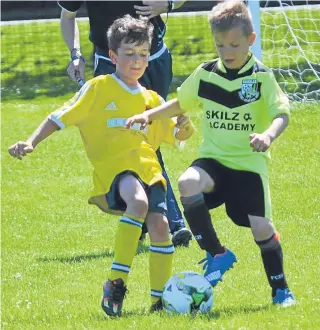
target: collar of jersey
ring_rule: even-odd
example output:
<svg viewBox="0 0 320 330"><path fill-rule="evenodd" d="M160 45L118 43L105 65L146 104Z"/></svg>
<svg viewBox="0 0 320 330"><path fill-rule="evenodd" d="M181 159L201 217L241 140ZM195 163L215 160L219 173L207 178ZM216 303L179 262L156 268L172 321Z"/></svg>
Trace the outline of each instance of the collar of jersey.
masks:
<svg viewBox="0 0 320 330"><path fill-rule="evenodd" d="M249 69L255 64L256 60L252 53L250 51L248 54L249 58L250 57L249 59L243 67L239 70L237 74L239 75L240 74L247 71ZM227 73L226 69L222 62L220 58L218 60L218 69L223 72L226 73Z"/></svg>
<svg viewBox="0 0 320 330"><path fill-rule="evenodd" d="M128 87L126 83L125 83L120 79L113 73L112 75L111 73L111 77L117 81L122 87L130 93L133 94L137 94L143 92L143 87L139 84L138 83L138 87L134 89L132 89L129 87Z"/></svg>

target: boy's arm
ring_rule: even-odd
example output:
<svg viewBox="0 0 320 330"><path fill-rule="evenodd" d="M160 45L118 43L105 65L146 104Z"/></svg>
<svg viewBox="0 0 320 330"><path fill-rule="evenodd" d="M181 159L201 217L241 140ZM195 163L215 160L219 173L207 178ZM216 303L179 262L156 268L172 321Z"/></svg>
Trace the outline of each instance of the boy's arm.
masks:
<svg viewBox="0 0 320 330"><path fill-rule="evenodd" d="M289 99L283 92L279 86L271 70L265 77L265 81L261 92L266 104L267 109L271 124L264 132L260 134L254 133L250 135L250 145L255 152L263 152L267 150L275 139L282 133L287 126L289 121L290 110Z"/></svg>
<svg viewBox="0 0 320 330"><path fill-rule="evenodd" d="M157 107L149 110L145 112L146 113L151 123L152 120L160 119L171 118L179 115L184 113L185 111L181 108L177 98L173 99L164 103Z"/></svg>
<svg viewBox="0 0 320 330"><path fill-rule="evenodd" d="M271 144L285 129L288 125L289 121L289 119L288 115L284 114L279 114L281 115L276 116L269 128L261 134L254 133L250 135L250 146L252 147L253 151L260 152L264 152L269 148Z"/></svg>
<svg viewBox="0 0 320 330"><path fill-rule="evenodd" d="M199 102L197 93L199 85L199 74L201 71L202 65L200 65L183 83L179 89L178 87L178 98L175 98L156 107L150 110L144 112L143 114L134 116L128 119L126 123L126 128L130 128L134 123L141 123L141 129L145 128L147 124L151 123L152 120L160 119L169 118L181 115L187 111L197 108Z"/></svg>
<svg viewBox="0 0 320 330"><path fill-rule="evenodd" d="M134 123L140 123L141 125L141 129L143 129L144 128L154 120L158 119L162 119L174 117L184 113L184 110L182 110L178 101L177 98L175 98L156 107L141 114L130 117L126 122L126 128L130 128Z"/></svg>
<svg viewBox="0 0 320 330"><path fill-rule="evenodd" d="M13 157L22 160L22 157L27 155L27 153L31 153L38 144L59 129L59 127L53 121L48 118L46 118L38 127L30 137L27 141L20 141L14 144L8 148L9 154Z"/></svg>

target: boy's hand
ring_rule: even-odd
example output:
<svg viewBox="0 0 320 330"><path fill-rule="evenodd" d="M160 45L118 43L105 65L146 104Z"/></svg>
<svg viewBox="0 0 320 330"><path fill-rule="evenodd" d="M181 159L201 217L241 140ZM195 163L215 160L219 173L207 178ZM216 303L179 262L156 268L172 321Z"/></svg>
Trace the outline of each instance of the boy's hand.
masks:
<svg viewBox="0 0 320 330"><path fill-rule="evenodd" d="M27 142L19 141L8 148L8 151L11 156L20 160L22 160L22 157L27 155L27 153L29 153L33 152L34 148L31 143Z"/></svg>
<svg viewBox="0 0 320 330"><path fill-rule="evenodd" d="M182 114L177 117L177 122L176 127L179 129L176 135L176 138L181 141L187 140L187 139L191 137L194 132L195 129L193 124L189 117L185 115Z"/></svg>
<svg viewBox="0 0 320 330"><path fill-rule="evenodd" d="M149 116L145 113L141 113L143 114L135 115L127 119L126 123L125 128L129 129L136 123L140 123L141 125L140 129L142 130L150 123Z"/></svg>
<svg viewBox="0 0 320 330"><path fill-rule="evenodd" d="M169 4L168 1L158 1L152 0L154 1L142 1L143 5L139 6L135 5L134 7L136 10L136 14L144 16L150 19L163 13L167 13Z"/></svg>
<svg viewBox="0 0 320 330"><path fill-rule="evenodd" d="M263 134L254 133L250 135L250 146L251 146L253 151L256 152L263 152L267 151L271 144L272 143L271 138L269 135L262 133Z"/></svg>

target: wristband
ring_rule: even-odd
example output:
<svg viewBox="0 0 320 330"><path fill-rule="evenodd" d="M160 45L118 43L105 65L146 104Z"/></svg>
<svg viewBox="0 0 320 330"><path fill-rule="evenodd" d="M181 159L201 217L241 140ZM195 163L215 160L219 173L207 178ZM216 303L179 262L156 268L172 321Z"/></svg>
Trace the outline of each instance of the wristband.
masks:
<svg viewBox="0 0 320 330"><path fill-rule="evenodd" d="M83 56L81 55L75 55L71 57L72 61L79 59L83 61L85 64L86 62Z"/></svg>
<svg viewBox="0 0 320 330"><path fill-rule="evenodd" d="M72 54L75 50L77 52L75 53L80 53L81 54L80 48L76 47L74 48L70 51L70 55L72 56Z"/></svg>

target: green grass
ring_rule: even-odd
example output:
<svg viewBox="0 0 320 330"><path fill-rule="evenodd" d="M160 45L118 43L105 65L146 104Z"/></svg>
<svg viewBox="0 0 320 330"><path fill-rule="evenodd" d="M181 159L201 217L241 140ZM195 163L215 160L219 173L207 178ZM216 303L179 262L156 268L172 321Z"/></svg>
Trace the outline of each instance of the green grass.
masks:
<svg viewBox="0 0 320 330"><path fill-rule="evenodd" d="M32 24L1 26L1 43L2 51L1 64L2 100L29 99L45 95L51 97L60 96L70 92L75 92L77 87L71 83L67 76L66 69L70 59L67 49L63 41L58 22L36 22ZM303 56L295 40L287 27L284 17L280 12L262 12L261 19L264 25L262 29L264 61L266 65L275 68L281 68L288 71L275 74L279 80L292 80L297 83L289 86L282 84L287 92L297 92L306 91L306 86L302 82L309 82L308 92L319 90L320 84ZM172 86L171 92L202 62L208 61L217 56L213 43L207 16L185 16L169 16L165 40L173 56L175 81ZM296 11L286 11L288 19L293 30L299 41L299 45L315 69L319 71L318 58L320 51L320 45L318 41L319 29L316 24L320 16L320 10L300 10ZM81 21L79 25L82 52L87 60L86 71L86 79L92 78L92 46L88 38L88 22ZM288 69L297 71L297 67L299 72L305 72L301 77L293 72L293 76L289 76Z"/></svg>
<svg viewBox="0 0 320 330"><path fill-rule="evenodd" d="M214 289L215 303L211 314L204 316L168 316L165 312L149 315L148 241L139 247L130 276L129 288L130 292L125 302L123 318L114 320L104 315L99 306L102 288L112 261L114 237L118 219L103 213L86 203L91 186L91 168L85 154L77 129L69 129L55 134L38 147L36 151L21 162L10 158L6 147L20 139L25 139L37 126L48 113L58 107L66 98L41 98L31 101L18 101L4 102L2 112L2 305L2 329L55 329L253 329L320 329L319 316L320 312L319 295L320 289L318 269L319 261L318 226L320 210L319 189L319 146L318 125L320 117L317 105L307 105L293 111L291 123L285 134L273 145L273 162L270 175L273 201L274 223L281 234L285 258L285 268L290 286L297 297L298 305L290 309L284 310L273 307L258 248L253 241L250 231L233 225L227 218L222 207L212 213L216 228L223 242L237 254L239 261L235 268L226 275L223 283ZM175 191L177 187L177 178L196 156L200 135L196 134L188 144L185 152L178 153L173 149L163 147L164 157ZM197 262L203 254L194 241L189 249L181 248L176 249L173 273L185 270L202 271ZM199 126L198 117L195 124Z"/></svg>
<svg viewBox="0 0 320 330"><path fill-rule="evenodd" d="M320 328L319 280L318 267L320 263L318 237L320 207L319 192L319 104L297 106L294 110L289 128L273 147L273 161L270 174L274 221L282 239L288 281L298 300L298 305L288 310L282 310L270 305L270 292L261 261L258 247L254 243L249 230L236 227L227 218L223 207L212 212L215 226L222 241L236 253L240 263L226 275L223 283L214 289L215 303L211 314L204 316L168 316L165 312L149 315L148 241L139 246L130 275L129 294L125 302L123 318L114 320L104 315L99 306L103 283L107 277L113 255L113 243L118 219L103 213L86 203L92 183L92 170L85 153L77 129L69 129L55 134L37 147L36 151L21 162L11 159L7 152L7 147L18 140L27 138L48 113L60 106L77 88L66 76L66 66L69 60L57 23L17 26L1 27L2 41L2 120L1 124L2 190L2 235L1 239L2 261L1 271L2 289L2 328L15 330L52 329L222 329L270 330L297 329L307 330ZM204 17L196 17L192 24L181 17L170 18L166 40L174 56L174 74L172 92L198 64L215 56L207 23ZM196 156L201 138L199 132L188 143L183 153L163 146L162 150L175 191L178 177ZM204 255L193 240L190 249L176 248L173 273L185 270L202 271L197 262ZM88 60L87 77L91 77L92 65L90 58L91 46L87 39L87 23L80 23L83 52ZM193 118L199 131L199 117ZM316 39L312 36L308 36L309 42ZM319 48L314 48L315 54L319 54ZM286 65L293 65L294 59ZM181 33L187 36L184 40Z"/></svg>

